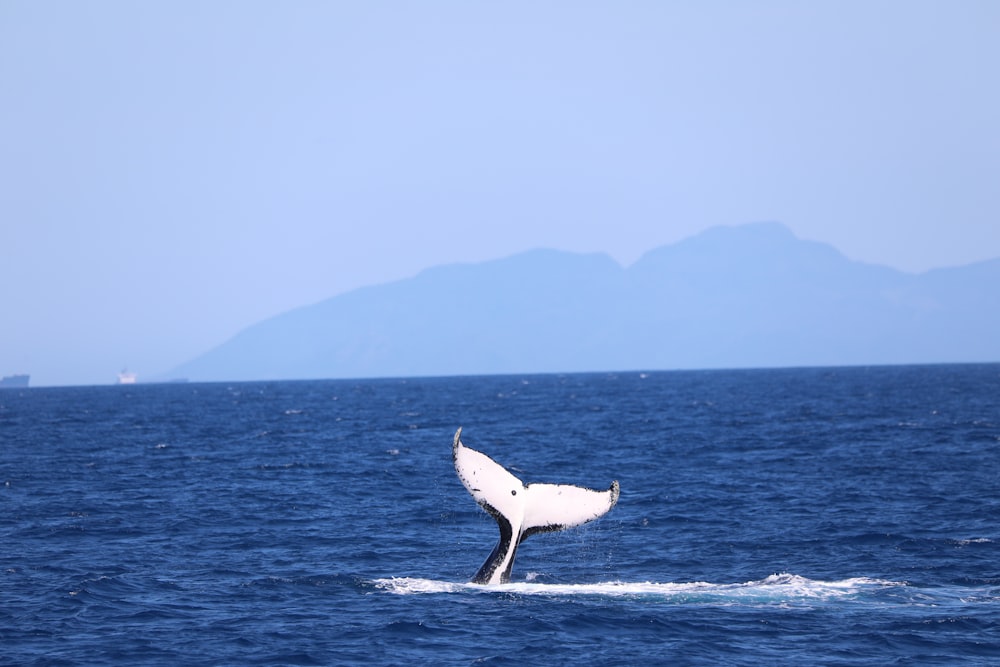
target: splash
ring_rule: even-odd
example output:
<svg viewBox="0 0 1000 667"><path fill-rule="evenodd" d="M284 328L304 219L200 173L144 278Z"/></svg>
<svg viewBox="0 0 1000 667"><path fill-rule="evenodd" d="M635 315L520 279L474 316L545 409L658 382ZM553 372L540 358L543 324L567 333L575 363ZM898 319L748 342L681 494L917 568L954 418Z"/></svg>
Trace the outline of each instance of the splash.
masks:
<svg viewBox="0 0 1000 667"><path fill-rule="evenodd" d="M378 589L401 595L434 593L445 594L477 592L482 593L501 593L528 596L566 597L577 596L650 600L677 603L724 604L775 604L845 599L865 593L906 584L862 577L833 581L812 580L796 575L784 573L772 575L760 580L741 583L721 584L702 582L679 583L629 582L618 581L584 584L552 584L527 581L496 585L448 582L417 578L397 578L377 579L373 583Z"/></svg>

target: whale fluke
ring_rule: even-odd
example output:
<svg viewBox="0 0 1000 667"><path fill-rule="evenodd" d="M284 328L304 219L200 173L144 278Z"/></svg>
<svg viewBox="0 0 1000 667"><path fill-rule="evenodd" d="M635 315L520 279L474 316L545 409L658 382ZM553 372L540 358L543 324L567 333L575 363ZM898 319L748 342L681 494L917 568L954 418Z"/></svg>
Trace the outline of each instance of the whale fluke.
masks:
<svg viewBox="0 0 1000 667"><path fill-rule="evenodd" d="M543 484L524 484L516 477L485 454L464 446L460 439L462 428L456 431L453 443L453 461L458 477L477 503L496 520L500 531L500 540L471 582L479 584L509 583L511 570L518 545L528 537L538 533L558 531L583 524L603 516L616 505L619 495L619 484L614 480L608 490L600 491L569 485Z"/></svg>

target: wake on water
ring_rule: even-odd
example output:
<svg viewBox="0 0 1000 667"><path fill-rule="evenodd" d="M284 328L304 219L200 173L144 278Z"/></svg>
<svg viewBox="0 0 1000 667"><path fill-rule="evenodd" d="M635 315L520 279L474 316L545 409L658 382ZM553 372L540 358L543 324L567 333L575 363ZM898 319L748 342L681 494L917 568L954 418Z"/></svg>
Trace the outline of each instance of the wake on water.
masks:
<svg viewBox="0 0 1000 667"><path fill-rule="evenodd" d="M728 605L764 605L804 603L829 600L843 600L892 588L905 587L905 583L860 577L836 581L817 581L788 573L772 575L760 580L742 583L718 584L702 582L680 583L656 583L652 582L630 583L618 581L586 584L558 584L523 582L489 585L470 583L459 583L408 577L376 579L372 583L379 589L398 595L440 593L499 593L529 596L564 597L574 596L640 599L679 604L686 603Z"/></svg>

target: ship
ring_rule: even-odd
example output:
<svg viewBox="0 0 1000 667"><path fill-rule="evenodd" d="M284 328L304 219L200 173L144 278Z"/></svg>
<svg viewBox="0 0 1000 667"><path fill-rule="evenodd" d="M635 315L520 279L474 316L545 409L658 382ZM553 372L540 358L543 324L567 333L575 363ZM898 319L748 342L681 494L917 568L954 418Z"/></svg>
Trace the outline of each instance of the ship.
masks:
<svg viewBox="0 0 1000 667"><path fill-rule="evenodd" d="M16 374L8 376L3 376L0 380L0 388L25 388L29 386L30 375L26 374Z"/></svg>
<svg viewBox="0 0 1000 667"><path fill-rule="evenodd" d="M135 384L137 379L136 374L128 371L129 370L122 370L118 375L117 384L123 385L130 384Z"/></svg>

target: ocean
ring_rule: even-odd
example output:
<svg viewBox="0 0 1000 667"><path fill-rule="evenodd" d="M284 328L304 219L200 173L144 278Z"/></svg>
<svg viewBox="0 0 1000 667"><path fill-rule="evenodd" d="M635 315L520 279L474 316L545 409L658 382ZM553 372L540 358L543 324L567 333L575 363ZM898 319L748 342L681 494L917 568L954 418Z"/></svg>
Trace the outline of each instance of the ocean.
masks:
<svg viewBox="0 0 1000 667"><path fill-rule="evenodd" d="M0 665L586 665L627 664L1000 665L1000 364L892 367L668 372L38 388L0 391ZM602 490L619 480L620 501L604 518L577 528L532 537L519 548L509 585L467 584L497 541L497 526L464 489L451 464L452 437L460 425L466 445L490 455L526 482L570 483Z"/></svg>

